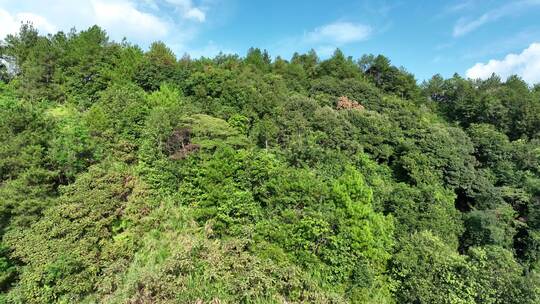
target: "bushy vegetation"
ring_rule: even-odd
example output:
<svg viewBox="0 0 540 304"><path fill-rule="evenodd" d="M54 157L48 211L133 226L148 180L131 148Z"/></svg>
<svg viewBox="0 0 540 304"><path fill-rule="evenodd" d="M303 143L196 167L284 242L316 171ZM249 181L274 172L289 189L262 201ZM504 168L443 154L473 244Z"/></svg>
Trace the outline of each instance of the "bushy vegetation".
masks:
<svg viewBox="0 0 540 304"><path fill-rule="evenodd" d="M420 85L407 70L393 66L387 57L366 55L355 61L338 50L328 60L320 60L314 51L294 55L291 60L272 59L267 52L251 48L245 58L230 54L194 60L186 56L180 59L162 42L153 43L148 52L126 42L115 43L98 27L41 37L31 25L23 25L19 34L6 37L0 49L0 303L521 303L540 303L540 86L530 87L519 78L476 80L435 77Z"/></svg>

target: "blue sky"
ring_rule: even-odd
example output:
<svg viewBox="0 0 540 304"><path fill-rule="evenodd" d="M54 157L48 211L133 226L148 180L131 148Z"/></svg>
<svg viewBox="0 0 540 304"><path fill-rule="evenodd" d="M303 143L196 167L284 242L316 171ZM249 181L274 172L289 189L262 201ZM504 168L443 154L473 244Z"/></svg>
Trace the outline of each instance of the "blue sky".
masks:
<svg viewBox="0 0 540 304"><path fill-rule="evenodd" d="M30 20L43 34L72 28L84 29L93 24L103 26L114 40L125 38L145 48L154 40L163 40L179 55L190 53L192 57L216 55L219 51L243 55L250 46L267 49L272 56L290 57L294 51L306 51L312 48L323 58L328 57L337 46L350 56L357 57L367 53L383 54L389 57L395 65L403 66L421 80L429 78L436 72L448 77L455 73L474 78L484 78L495 72L504 78L511 74L518 74L531 84L540 82L540 0L517 0L511 1L489 0L421 1L309 1L181 0L0 0L0 37L16 31L21 21Z"/></svg>

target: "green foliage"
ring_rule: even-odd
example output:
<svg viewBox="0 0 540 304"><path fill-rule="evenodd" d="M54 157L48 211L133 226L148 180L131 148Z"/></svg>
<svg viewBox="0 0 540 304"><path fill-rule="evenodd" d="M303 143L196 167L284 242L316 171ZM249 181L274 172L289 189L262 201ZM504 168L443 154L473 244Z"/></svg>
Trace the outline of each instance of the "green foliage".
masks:
<svg viewBox="0 0 540 304"><path fill-rule="evenodd" d="M536 303L540 300L537 291L540 281L537 275L530 273L523 277L523 267L515 261L510 251L496 246L488 246L480 248L475 248L470 250L470 263L473 267L471 272L473 282L478 285L478 291L475 299L476 303Z"/></svg>
<svg viewBox="0 0 540 304"><path fill-rule="evenodd" d="M342 79L355 78L360 77L361 73L360 71L354 63L352 57L348 57L346 58L342 51L338 49L336 49L332 57L320 63L318 67L317 72L318 76L330 76L338 79Z"/></svg>
<svg viewBox="0 0 540 304"><path fill-rule="evenodd" d="M154 42L150 47L149 51L144 54L144 58L137 63L137 69L133 76L135 82L146 91L155 91L165 82L169 81L177 76L177 63L176 58L172 51L162 42Z"/></svg>
<svg viewBox="0 0 540 304"><path fill-rule="evenodd" d="M10 259L8 254L9 248L3 244L0 244L0 301L5 301L4 297L2 293L9 289L16 275L16 268L14 263Z"/></svg>
<svg viewBox="0 0 540 304"><path fill-rule="evenodd" d="M403 98L412 99L416 98L419 93L414 76L406 71L404 68L398 68L394 66L391 66L389 59L381 55L376 56L370 55L364 55L359 61L360 69L374 82L376 86L382 89L383 91L394 94Z"/></svg>
<svg viewBox="0 0 540 304"><path fill-rule="evenodd" d="M477 303L539 303L540 287L540 87L528 87L519 77L466 80L457 75L447 80L438 75L418 86L413 75L383 56L365 55L357 61L337 49L329 59L321 60L313 50L305 54L295 53L289 61L252 47L245 57L220 54L214 58L178 58L163 42L154 42L146 52L128 42L114 43L100 27L43 36L29 24L23 24L19 33L0 42L0 299L0 303Z"/></svg>
<svg viewBox="0 0 540 304"><path fill-rule="evenodd" d="M100 273L105 272L111 267L120 267L123 260L129 260L137 241L134 232L125 228L134 225L140 216L141 208L145 205L143 199L144 191L133 176L117 165L111 164L109 171L98 167L91 168L88 173L79 176L75 183L64 188L55 206L47 210L42 218L26 230L13 232L8 235L6 243L13 249L12 256L24 263L21 271L18 285L10 293L10 298L17 302L36 303L57 301L62 302L78 301L87 294L93 291L100 278Z"/></svg>
<svg viewBox="0 0 540 304"><path fill-rule="evenodd" d="M102 116L93 119L99 120L99 127L104 128L104 132L110 132L115 137L133 141L140 137L143 129L146 116L148 112L148 102L144 93L141 89L131 84L127 85L119 85L111 86L100 94L99 101L90 109L94 115Z"/></svg>
<svg viewBox="0 0 540 304"><path fill-rule="evenodd" d="M442 102L443 112L451 119L459 122L466 126L475 123L488 123L493 125L500 131L506 134L512 139L517 139L523 137L533 138L538 136L539 116L540 103L524 81L515 76L509 78L504 84L495 74L489 79L475 83L455 75L453 78L442 81L438 79L432 79L426 86L430 89L426 92L431 98Z"/></svg>
<svg viewBox="0 0 540 304"><path fill-rule="evenodd" d="M412 235L399 249L392 261L392 274L395 279L401 282L396 292L398 303L475 303L475 291L473 283L468 277L471 270L465 257L461 256L451 248L445 245L442 240L428 232L423 232Z"/></svg>
<svg viewBox="0 0 540 304"><path fill-rule="evenodd" d="M99 152L95 142L91 136L89 129L85 124L79 112L73 108L60 106L50 109L46 114L55 122L57 127L54 131L54 137L50 140L48 154L56 168L58 168L60 176L68 180L73 180L76 174L84 170L90 165L98 160L99 156Z"/></svg>
<svg viewBox="0 0 540 304"><path fill-rule="evenodd" d="M446 244L455 249L458 247L458 240L463 230L460 212L456 210L454 205L455 195L450 191L443 188L431 186L411 187L404 184L397 184L391 191L392 194L386 203L385 209L390 213L394 215L399 224L396 231L400 238L406 238L413 233L424 231L429 231L435 236L446 241Z"/></svg>
<svg viewBox="0 0 540 304"><path fill-rule="evenodd" d="M43 107L26 103L7 97L0 97L0 139L2 143L0 146L0 180L12 179L17 177L21 172L30 167L42 165L44 160L47 146L47 142L51 136L52 130L52 123L43 115Z"/></svg>
<svg viewBox="0 0 540 304"><path fill-rule="evenodd" d="M7 57L13 59L18 74L15 83L22 96L32 99L39 100L43 99L61 101L72 99L82 106L87 106L97 99L97 93L105 89L113 78L117 68L122 68L122 63L117 60L118 57L125 59L124 53L117 44L109 42L106 34L101 28L94 26L85 31L78 32L72 31L67 34L61 32L47 37L39 36L36 29L29 24L23 24L18 35L11 35L6 38L7 44L5 53Z"/></svg>
<svg viewBox="0 0 540 304"><path fill-rule="evenodd" d="M511 249L513 244L513 239L516 233L516 226L520 226L515 221L515 212L509 205L501 205L498 209L492 210L477 210L469 212L465 216L464 223L466 230L465 234L463 235L462 246L467 247L471 246L496 245L506 248Z"/></svg>
<svg viewBox="0 0 540 304"><path fill-rule="evenodd" d="M244 60L244 64L251 65L257 69L262 71L267 73L270 69L271 60L270 56L266 50L262 51L260 49L256 48L250 48L248 51L246 56Z"/></svg>

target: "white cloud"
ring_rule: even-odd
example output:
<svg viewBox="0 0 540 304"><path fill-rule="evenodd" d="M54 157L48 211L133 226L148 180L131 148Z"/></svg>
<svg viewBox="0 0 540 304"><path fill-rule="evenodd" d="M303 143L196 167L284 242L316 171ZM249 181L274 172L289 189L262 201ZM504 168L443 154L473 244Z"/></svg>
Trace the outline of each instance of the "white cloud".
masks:
<svg viewBox="0 0 540 304"><path fill-rule="evenodd" d="M48 33L52 33L58 30L57 29L57 28L48 21L45 17L32 13L27 12L25 13L21 13L17 14L17 19L20 21L27 21L32 22L35 27Z"/></svg>
<svg viewBox="0 0 540 304"><path fill-rule="evenodd" d="M206 15L204 11L200 8L194 6L192 1L190 0L165 0L169 3L177 7L181 12L184 18L200 22L204 22L206 18Z"/></svg>
<svg viewBox="0 0 540 304"><path fill-rule="evenodd" d="M456 23L453 29L453 37L459 37L469 33L488 23L496 21L504 17L521 13L532 6L540 5L540 0L522 0L520 1L514 1L489 11L485 13L480 16L473 19L467 18L460 18Z"/></svg>
<svg viewBox="0 0 540 304"><path fill-rule="evenodd" d="M6 10L0 9L0 37L4 37L8 35L17 31L19 27L19 22L17 22L16 18L10 14Z"/></svg>
<svg viewBox="0 0 540 304"><path fill-rule="evenodd" d="M59 0L43 1L31 0L18 3L12 3L0 0L0 22L0 39L11 33L18 32L21 22L30 22L42 33L53 33L59 30L67 31L74 26L81 30L96 24L104 28L113 39L118 40L126 37L133 41L145 43L165 38L174 25L170 19L140 10L136 3L130 0L85 0L77 1Z"/></svg>
<svg viewBox="0 0 540 304"><path fill-rule="evenodd" d="M74 27L78 30L84 30L96 24L105 30L111 39L118 41L125 37L131 42L139 45L144 48L149 46L151 42L158 40L163 41L169 45L186 45L196 38L207 18L206 12L213 8L216 0L75 0L23 0L19 1L7 0L0 0L0 40L9 34L14 34L18 32L22 22L31 21L41 33L53 33L60 30L67 31ZM203 5L196 5L195 1L202 1Z"/></svg>
<svg viewBox="0 0 540 304"><path fill-rule="evenodd" d="M128 36L135 36L140 35L147 39L160 39L166 36L169 30L169 25L154 15L137 10L133 3L125 0L114 1L90 0L95 16L96 23L105 28L115 31L119 29Z"/></svg>
<svg viewBox="0 0 540 304"><path fill-rule="evenodd" d="M477 63L466 72L467 77L475 79L485 79L490 77L494 73L505 79L509 76L513 75L517 75L524 79L527 83L532 84L540 83L540 43L533 43L519 54L508 54L503 60L491 60L486 63Z"/></svg>
<svg viewBox="0 0 540 304"><path fill-rule="evenodd" d="M204 22L205 20L205 16L204 12L197 8L192 8L185 12L185 17L189 19L193 19L198 21L200 22Z"/></svg>
<svg viewBox="0 0 540 304"><path fill-rule="evenodd" d="M371 27L366 25L347 22L335 22L317 28L305 35L306 42L311 43L329 43L339 45L366 40L370 35L372 31Z"/></svg>
<svg viewBox="0 0 540 304"><path fill-rule="evenodd" d="M154 0L141 0L142 7L143 6L149 8L155 11L159 10L159 6L157 4Z"/></svg>
<svg viewBox="0 0 540 304"><path fill-rule="evenodd" d="M27 12L19 13L13 15L4 9L0 9L0 37L4 37L10 34L16 33L20 27L22 22L30 22L39 30L45 33L51 33L57 30L55 26L50 23L47 19L42 16L32 13Z"/></svg>

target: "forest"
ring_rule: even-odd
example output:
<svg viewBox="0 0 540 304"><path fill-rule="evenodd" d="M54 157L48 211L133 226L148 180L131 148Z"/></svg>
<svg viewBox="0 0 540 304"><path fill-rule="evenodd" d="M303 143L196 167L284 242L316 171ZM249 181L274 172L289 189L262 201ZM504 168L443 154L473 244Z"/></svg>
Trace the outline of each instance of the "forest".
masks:
<svg viewBox="0 0 540 304"><path fill-rule="evenodd" d="M290 59L272 56L266 51L253 47L243 56L219 54L213 58L177 57L163 42L155 42L146 50L125 40L113 42L99 26L42 36L31 24L23 24L19 32L2 40L0 50L0 303L414 303L457 303L515 304L540 303L540 85L530 86L516 75L504 80L495 75L485 80L466 79L456 73L451 79L437 75L421 83L404 68L395 66L384 55L346 55L338 49L327 59L321 60L315 51L294 54Z"/></svg>

